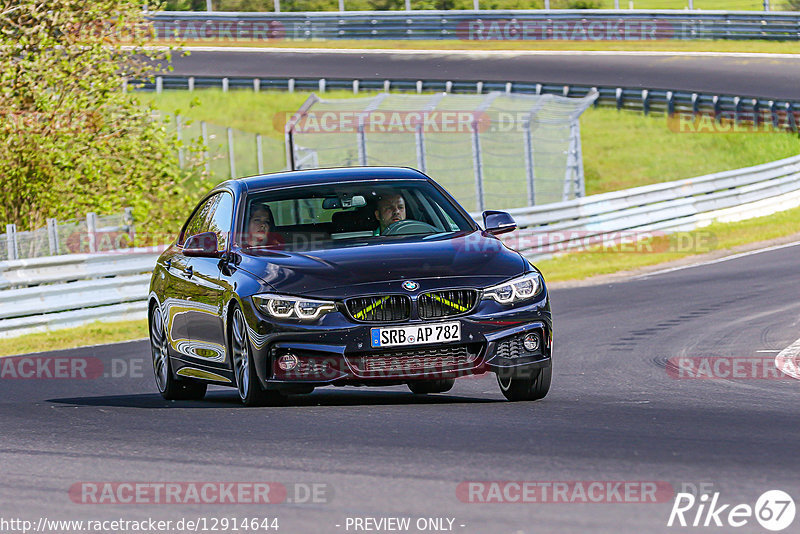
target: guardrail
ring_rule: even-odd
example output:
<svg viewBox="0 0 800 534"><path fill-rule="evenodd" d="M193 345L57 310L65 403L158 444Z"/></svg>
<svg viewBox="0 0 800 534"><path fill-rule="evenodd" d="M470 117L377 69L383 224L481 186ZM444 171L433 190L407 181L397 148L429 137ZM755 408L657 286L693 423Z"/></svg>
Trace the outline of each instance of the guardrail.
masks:
<svg viewBox="0 0 800 534"><path fill-rule="evenodd" d="M146 317L146 301L151 271L159 254L151 249L131 249L109 254L73 254L40 258L0 262L0 338L75 326L98 320L105 321L134 320Z"/></svg>
<svg viewBox="0 0 800 534"><path fill-rule="evenodd" d="M577 247L586 248L604 243L610 234L623 231L637 232L639 238L648 238L647 233L685 231L708 225L713 221L730 222L765 215L800 205L800 155L757 166L707 175L694 178L600 194L552 204L507 210L514 216L520 230L503 239L532 259L541 258Z"/></svg>
<svg viewBox="0 0 800 534"><path fill-rule="evenodd" d="M520 229L504 239L534 260L589 243L602 244L605 236L623 231L633 231L643 238L646 232L669 232L694 229L715 220L726 222L767 214L800 205L800 155L766 164L694 178L601 194L553 204L509 210L515 218ZM107 321L145 318L149 276L158 254L151 249L109 254L85 254L0 262L0 319L0 338L78 325L97 320ZM480 214L472 215L480 223Z"/></svg>
<svg viewBox="0 0 800 534"><path fill-rule="evenodd" d="M150 15L158 39L243 41L248 40L333 40L348 39L441 40L575 40L581 41L674 39L679 40L708 39L743 39L800 40L800 13L794 12L659 10L442 10L420 11L259 13L249 12L159 12Z"/></svg>
<svg viewBox="0 0 800 534"><path fill-rule="evenodd" d="M357 94L362 91L382 91L468 93L487 93L493 91L524 94L554 94L573 97L584 97L594 90L600 94L593 105L629 109L649 113L683 114L695 117L701 113L719 120L724 116L737 123L746 122L755 124L770 123L775 127L797 132L800 121L800 102L788 100L770 99L744 95L729 95L647 88L632 88L609 86L595 86L526 82L472 81L395 79L288 78L270 77L217 77L173 76L156 76L153 80L129 80L126 87L135 87L139 90L160 92L164 90L192 90L204 88L221 88L224 92L233 89L260 91L264 90L287 91L317 91L321 93L332 90L347 90Z"/></svg>

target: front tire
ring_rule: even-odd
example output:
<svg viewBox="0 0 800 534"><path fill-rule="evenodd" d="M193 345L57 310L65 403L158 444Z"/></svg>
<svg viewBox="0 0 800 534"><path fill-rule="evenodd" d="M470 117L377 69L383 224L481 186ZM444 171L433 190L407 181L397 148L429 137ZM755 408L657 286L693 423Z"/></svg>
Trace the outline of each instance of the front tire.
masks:
<svg viewBox="0 0 800 534"><path fill-rule="evenodd" d="M502 377L500 371L497 375L497 380L501 390L506 399L510 401L530 401L542 399L547 395L550 387L552 375L552 363L546 367L542 368L532 377Z"/></svg>
<svg viewBox="0 0 800 534"><path fill-rule="evenodd" d="M163 317L159 305L154 305L151 310L149 323L151 347L153 366L156 384L162 397L166 400L203 400L207 390L207 384L188 380L178 380L173 376L170 358L168 352L168 345Z"/></svg>
<svg viewBox="0 0 800 534"><path fill-rule="evenodd" d="M247 329L247 323L241 310L237 305L233 312L230 327L230 343L232 358L232 368L240 400L246 406L261 406L282 403L286 397L277 391L267 391L262 388L256 372Z"/></svg>
<svg viewBox="0 0 800 534"><path fill-rule="evenodd" d="M412 393L417 394L444 393L452 389L455 383L455 379L441 379L410 382L407 384Z"/></svg>

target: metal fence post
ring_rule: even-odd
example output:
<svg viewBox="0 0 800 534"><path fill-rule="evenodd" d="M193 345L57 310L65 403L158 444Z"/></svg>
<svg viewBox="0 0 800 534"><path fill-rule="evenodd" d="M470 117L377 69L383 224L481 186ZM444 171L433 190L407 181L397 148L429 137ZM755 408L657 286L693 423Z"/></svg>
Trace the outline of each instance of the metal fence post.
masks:
<svg viewBox="0 0 800 534"><path fill-rule="evenodd" d="M424 173L426 172L425 145L424 147L424 134L422 130L422 123L417 124L415 134L416 149L417 163L417 168Z"/></svg>
<svg viewBox="0 0 800 534"><path fill-rule="evenodd" d="M533 207L535 204L535 183L534 160L531 127L531 115L522 124L523 128L525 159L525 165L527 181L528 205Z"/></svg>
<svg viewBox="0 0 800 534"><path fill-rule="evenodd" d="M564 184L562 199L569 200L570 192L574 187L574 193L575 197L579 197L584 196L585 190L585 186L583 180L583 170L582 166L579 127L579 123L577 117L570 122L570 137L566 165Z"/></svg>
<svg viewBox="0 0 800 534"><path fill-rule="evenodd" d="M59 250L59 241L57 227L57 220L54 218L47 218L47 229L49 249L50 255L57 255Z"/></svg>
<svg viewBox="0 0 800 534"><path fill-rule="evenodd" d="M366 140L365 135L364 118L362 114L359 114L359 120L357 130L357 138L358 158L360 166L366 166L367 164Z"/></svg>
<svg viewBox="0 0 800 534"><path fill-rule="evenodd" d="M161 94L163 89L163 79L161 76L157 76L159 77L156 77L156 92L157 94Z"/></svg>
<svg viewBox="0 0 800 534"><path fill-rule="evenodd" d="M796 119L795 112L793 106L791 102L786 102L785 107L787 118L787 125L790 129L791 132L796 133L798 132L797 117Z"/></svg>
<svg viewBox="0 0 800 534"><path fill-rule="evenodd" d="M482 212L484 209L483 173L483 166L481 152L480 140L477 121L473 121L471 130L473 159L473 164L475 179L476 201L476 207L477 211Z"/></svg>
<svg viewBox="0 0 800 534"><path fill-rule="evenodd" d="M647 89L643 89L642 92L642 103L643 113L645 116L649 114L650 103L649 100L649 92Z"/></svg>
<svg viewBox="0 0 800 534"><path fill-rule="evenodd" d="M178 154L179 168L183 169L185 165L185 159L184 150L182 144L182 120L181 116L176 114L175 118L177 133L177 138L179 146L178 150Z"/></svg>
<svg viewBox="0 0 800 534"><path fill-rule="evenodd" d="M97 218L96 213L92 212L88 212L86 216L87 230L89 252L93 253L97 252L97 243L96 239L97 225Z"/></svg>
<svg viewBox="0 0 800 534"><path fill-rule="evenodd" d="M274 12L276 13L280 13L281 11L281 9L280 0L274 0Z"/></svg>
<svg viewBox="0 0 800 534"><path fill-rule="evenodd" d="M229 166L230 172L230 178L236 178L235 159L234 142L233 131L231 127L226 128L227 133L228 147Z"/></svg>
<svg viewBox="0 0 800 534"><path fill-rule="evenodd" d="M222 80L222 90L223 92L227 92L229 88L229 78L225 77L223 77Z"/></svg>
<svg viewBox="0 0 800 534"><path fill-rule="evenodd" d="M204 155L205 165L205 172L210 175L210 167L209 138L207 128L207 124L205 121L201 121L201 134L203 142L205 146Z"/></svg>
<svg viewBox="0 0 800 534"><path fill-rule="evenodd" d="M579 119L576 117L571 128L574 132L575 155L576 161L576 184L575 197L585 197L585 180L582 153L582 149Z"/></svg>
<svg viewBox="0 0 800 534"><path fill-rule="evenodd" d="M733 100L734 106L734 117L735 125L739 125L740 123L740 113L741 99L739 96L735 96Z"/></svg>
<svg viewBox="0 0 800 534"><path fill-rule="evenodd" d="M135 231L133 211L133 207L125 207L124 210L124 222L128 229L128 234L132 245L135 241Z"/></svg>
<svg viewBox="0 0 800 534"><path fill-rule="evenodd" d="M256 146L257 166L259 175L264 173L263 149L262 144L262 138L260 133L255 135Z"/></svg>
<svg viewBox="0 0 800 534"><path fill-rule="evenodd" d="M7 255L9 260L13 260L18 259L18 245L16 231L16 224L6 224L7 248Z"/></svg>
<svg viewBox="0 0 800 534"><path fill-rule="evenodd" d="M190 76L188 79L188 91L190 92L194 91L195 81L195 80L194 76Z"/></svg>
<svg viewBox="0 0 800 534"><path fill-rule="evenodd" d="M753 125L756 130L759 127L761 122L761 116L760 103L758 99L754 98L752 99L753 117Z"/></svg>

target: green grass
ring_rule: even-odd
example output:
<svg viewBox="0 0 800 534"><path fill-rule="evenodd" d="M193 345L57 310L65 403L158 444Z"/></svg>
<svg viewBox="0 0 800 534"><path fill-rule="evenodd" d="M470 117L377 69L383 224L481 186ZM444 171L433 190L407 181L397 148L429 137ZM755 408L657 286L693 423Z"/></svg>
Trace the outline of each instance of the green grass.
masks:
<svg viewBox="0 0 800 534"><path fill-rule="evenodd" d="M412 41L398 40L304 40L258 41L239 40L231 41L210 40L185 42L185 46L228 46L282 48L359 49L449 50L531 50L554 51L566 50L631 51L717 52L739 52L785 54L800 54L800 41L733 40L668 40L629 41L591 41L537 40L513 41L491 40L416 40ZM156 44L171 44L164 42Z"/></svg>
<svg viewBox="0 0 800 534"><path fill-rule="evenodd" d="M800 153L800 141L796 136L786 133L737 133L733 134L689 133L676 133L669 129L664 116L645 116L637 112L598 108L589 110L581 117L581 133L586 189L588 195L751 166L795 155Z"/></svg>
<svg viewBox="0 0 800 534"><path fill-rule="evenodd" d="M796 136L781 133L737 134L676 133L668 128L665 117L657 115L645 116L638 112L603 108L591 108L581 117L581 133L587 195L755 165L791 156L800 152L800 142ZM161 94L142 94L142 100L154 102L158 108L171 113L176 111L197 121L203 120L245 131L262 133L266 172L280 170L286 165L282 123L274 118L297 110L308 97L310 93L261 92L241 91L199 90L192 93L184 91L167 91ZM255 173L254 144L249 140L235 143L238 151L246 151L249 156L236 158L250 162L250 168L236 168L241 175ZM327 98L353 98L352 92L337 91L323 94ZM430 171L435 178L448 182L447 170ZM219 176L227 176L227 166L220 160L221 167L216 169ZM221 129L217 134L217 139L226 137ZM446 182L448 189L458 186Z"/></svg>
<svg viewBox="0 0 800 534"><path fill-rule="evenodd" d="M6 339L0 339L0 356L23 354L72 348L89 345L111 343L144 338L148 337L147 320L140 321L98 322L79 327L52 331L53 332L32 334Z"/></svg>
<svg viewBox="0 0 800 534"><path fill-rule="evenodd" d="M561 255L550 259L534 262L544 275L546 280L552 282L584 279L599 275L629 270L663 263L695 255L732 249L746 244L794 235L800 232L800 207L766 216L733 223L714 223L709 226L690 232L683 232L654 238L637 247L638 252L630 251L603 251L598 249Z"/></svg>

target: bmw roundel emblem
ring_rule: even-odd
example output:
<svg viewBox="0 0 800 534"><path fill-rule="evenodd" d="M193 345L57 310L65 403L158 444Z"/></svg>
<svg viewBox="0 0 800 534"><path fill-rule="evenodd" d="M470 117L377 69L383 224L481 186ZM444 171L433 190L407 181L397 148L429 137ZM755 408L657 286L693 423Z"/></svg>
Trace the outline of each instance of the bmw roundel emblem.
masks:
<svg viewBox="0 0 800 534"><path fill-rule="evenodd" d="M413 281L404 281L402 285L403 289L404 289L408 291L414 291L419 288L419 284L417 282Z"/></svg>

